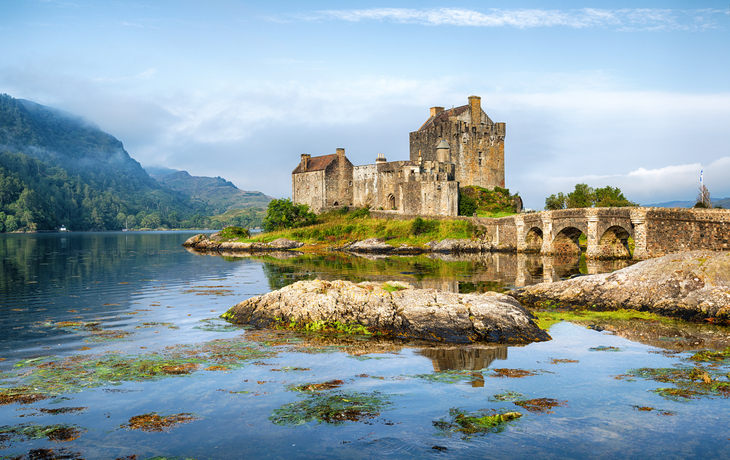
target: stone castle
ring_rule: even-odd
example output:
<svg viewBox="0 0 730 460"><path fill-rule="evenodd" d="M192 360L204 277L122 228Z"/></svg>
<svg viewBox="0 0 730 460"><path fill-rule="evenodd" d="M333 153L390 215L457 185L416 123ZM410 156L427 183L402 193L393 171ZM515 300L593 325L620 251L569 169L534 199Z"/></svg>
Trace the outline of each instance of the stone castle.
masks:
<svg viewBox="0 0 730 460"><path fill-rule="evenodd" d="M494 123L482 109L480 96L469 96L469 104L447 110L442 107L431 107L429 119L417 131L410 133L410 161L387 161L383 154L378 154L374 164L355 166L346 158L344 149L338 147L335 154L314 157L302 153L300 163L292 173L292 198L295 203L306 204L315 212L319 213L343 206L390 210L405 214L454 216L458 215L459 187L474 185L490 189L505 186L504 153L505 123Z"/></svg>

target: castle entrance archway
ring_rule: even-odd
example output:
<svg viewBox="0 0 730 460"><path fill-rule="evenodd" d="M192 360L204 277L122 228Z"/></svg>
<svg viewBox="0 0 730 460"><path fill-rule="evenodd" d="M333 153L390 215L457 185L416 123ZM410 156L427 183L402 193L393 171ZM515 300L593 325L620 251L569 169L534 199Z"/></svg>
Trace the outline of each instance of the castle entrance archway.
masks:
<svg viewBox="0 0 730 460"><path fill-rule="evenodd" d="M395 199L395 198L393 194L389 194L387 198L387 203L388 209L394 210L395 208L396 210Z"/></svg>

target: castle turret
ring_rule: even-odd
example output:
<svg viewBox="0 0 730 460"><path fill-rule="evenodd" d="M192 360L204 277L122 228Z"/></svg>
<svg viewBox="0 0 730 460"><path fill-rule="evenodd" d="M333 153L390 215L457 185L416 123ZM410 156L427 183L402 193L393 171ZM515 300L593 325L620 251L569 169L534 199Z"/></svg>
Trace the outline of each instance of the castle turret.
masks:
<svg viewBox="0 0 730 460"><path fill-rule="evenodd" d="M447 141L445 139L440 141L436 148L436 157L438 162L443 163L451 163L450 147Z"/></svg>

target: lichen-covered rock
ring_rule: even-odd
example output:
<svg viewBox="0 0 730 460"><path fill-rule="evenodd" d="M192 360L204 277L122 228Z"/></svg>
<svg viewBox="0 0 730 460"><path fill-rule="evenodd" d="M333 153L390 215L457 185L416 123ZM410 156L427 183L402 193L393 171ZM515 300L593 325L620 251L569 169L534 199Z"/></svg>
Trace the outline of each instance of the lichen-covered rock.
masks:
<svg viewBox="0 0 730 460"><path fill-rule="evenodd" d="M283 249L295 249L304 246L304 243L284 238L279 238L266 244L267 248L280 250Z"/></svg>
<svg viewBox="0 0 730 460"><path fill-rule="evenodd" d="M186 240L182 246L198 250L209 251L240 251L245 252L268 251L278 251L298 248L304 246L304 243L282 238L277 239L269 243L249 242L220 241L219 233L216 233L210 236L203 234L196 235Z"/></svg>
<svg viewBox="0 0 730 460"><path fill-rule="evenodd" d="M203 241L209 240L208 236L204 234L198 234L187 239L183 244L184 247L193 247Z"/></svg>
<svg viewBox="0 0 730 460"><path fill-rule="evenodd" d="M379 253L388 253L393 251L394 247L385 243L384 238L370 238L368 239L354 242L344 247L345 250L356 252Z"/></svg>
<svg viewBox="0 0 730 460"><path fill-rule="evenodd" d="M427 244L433 252L452 253L474 253L489 252L492 248L491 244L482 242L477 240L461 239L445 239L438 242L431 242Z"/></svg>
<svg viewBox="0 0 730 460"><path fill-rule="evenodd" d="M544 306L546 302L566 307L591 307L597 309L609 310L622 308L650 311L658 314L696 321L711 318L730 321L730 252L693 251L647 260L609 274L584 276L555 283L544 283L510 291L511 295L527 306Z"/></svg>
<svg viewBox="0 0 730 460"><path fill-rule="evenodd" d="M514 344L550 340L550 336L536 325L531 314L511 297L499 293L471 294L454 294L428 289L415 289L406 283L392 282L383 284L367 282L357 284L347 281L324 281L317 280L298 282L267 294L246 300L232 307L224 316L233 322L268 327L295 321L304 324L319 321L362 325L372 332L378 332L387 336L445 342L459 342L464 343L480 341Z"/></svg>

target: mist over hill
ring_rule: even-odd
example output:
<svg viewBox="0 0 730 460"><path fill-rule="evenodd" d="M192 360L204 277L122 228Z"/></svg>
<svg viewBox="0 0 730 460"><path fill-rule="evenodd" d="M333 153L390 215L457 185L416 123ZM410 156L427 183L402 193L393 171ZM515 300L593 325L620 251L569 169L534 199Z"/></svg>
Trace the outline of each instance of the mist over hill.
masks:
<svg viewBox="0 0 730 460"><path fill-rule="evenodd" d="M0 98L0 232L50 230L63 226L73 230L116 230L124 228L177 228L204 227L213 223L207 216L223 212L235 201L228 197L219 203L203 194L196 198L182 187L178 190L161 184L150 176L125 150L122 142L84 118L56 109L2 94ZM238 191L242 194L251 193L252 202L269 202L257 196L258 192ZM205 178L216 182L225 181L219 178Z"/></svg>

